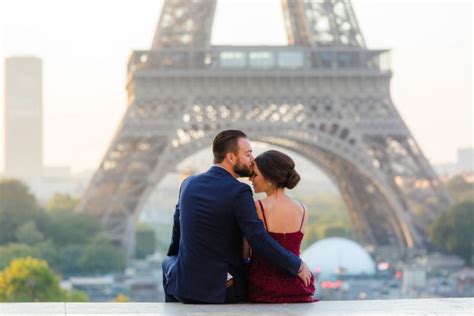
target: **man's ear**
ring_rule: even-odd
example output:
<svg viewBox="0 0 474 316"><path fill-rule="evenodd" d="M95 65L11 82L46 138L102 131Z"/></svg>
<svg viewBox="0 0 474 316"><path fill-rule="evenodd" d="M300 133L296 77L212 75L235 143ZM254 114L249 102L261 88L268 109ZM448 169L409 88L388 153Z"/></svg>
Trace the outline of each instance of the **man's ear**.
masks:
<svg viewBox="0 0 474 316"><path fill-rule="evenodd" d="M228 152L225 157L226 160L232 165L234 165L236 159L236 155L234 153L230 152Z"/></svg>

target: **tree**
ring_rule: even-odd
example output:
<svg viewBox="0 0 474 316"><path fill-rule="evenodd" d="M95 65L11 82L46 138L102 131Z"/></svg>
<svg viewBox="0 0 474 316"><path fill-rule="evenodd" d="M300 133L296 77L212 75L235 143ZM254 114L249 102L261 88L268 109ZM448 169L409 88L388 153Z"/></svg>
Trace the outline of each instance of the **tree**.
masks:
<svg viewBox="0 0 474 316"><path fill-rule="evenodd" d="M85 292L81 291L73 290L75 291L66 292L65 301L68 302L87 302L89 301L89 297L88 296Z"/></svg>
<svg viewBox="0 0 474 316"><path fill-rule="evenodd" d="M12 179L6 179L4 180L0 180L0 244L16 241L15 233L18 227L24 223L34 218L35 213L39 208L35 197L29 191L28 187L20 181Z"/></svg>
<svg viewBox="0 0 474 316"><path fill-rule="evenodd" d="M56 193L51 197L47 203L46 209L50 212L72 212L75 207L79 202L79 199L73 197L67 194L60 193Z"/></svg>
<svg viewBox="0 0 474 316"><path fill-rule="evenodd" d="M431 228L431 237L434 244L449 251L457 254L465 260L466 264L472 265L474 245L474 202L463 202L453 206L446 212L441 215L433 224Z"/></svg>
<svg viewBox="0 0 474 316"><path fill-rule="evenodd" d="M326 238L331 237L341 237L345 238L352 239L352 235L350 230L345 227L339 226L330 226L325 229L324 237Z"/></svg>
<svg viewBox="0 0 474 316"><path fill-rule="evenodd" d="M63 246L73 244L84 244L97 235L103 229L97 219L87 215L68 212L49 213L51 222L45 229L44 233L53 240L56 245Z"/></svg>
<svg viewBox="0 0 474 316"><path fill-rule="evenodd" d="M81 259L84 254L84 247L86 246L80 245L68 245L61 248L59 254L59 258L57 264L57 269L67 276L79 275L86 271L82 271Z"/></svg>
<svg viewBox="0 0 474 316"><path fill-rule="evenodd" d="M129 300L128 296L124 295L126 294L121 293L117 295L112 301L113 302L128 302Z"/></svg>
<svg viewBox="0 0 474 316"><path fill-rule="evenodd" d="M28 257L14 259L0 274L0 301L9 302L40 302L63 301L65 293L60 287L59 277L55 275L49 267L46 261Z"/></svg>
<svg viewBox="0 0 474 316"><path fill-rule="evenodd" d="M34 195L30 192L28 187L22 182L18 180L14 179L2 179L0 182L0 205L3 210L36 210L38 207L36 199Z"/></svg>
<svg viewBox="0 0 474 316"><path fill-rule="evenodd" d="M13 259L20 257L25 257L29 256L36 257L36 251L31 247L25 244L18 244L12 243L7 245L0 247L0 270L4 269L4 268L10 264Z"/></svg>
<svg viewBox="0 0 474 316"><path fill-rule="evenodd" d="M150 255L154 253L156 248L156 239L155 232L153 227L146 225L142 224L138 225L136 233L136 258L143 259Z"/></svg>
<svg viewBox="0 0 474 316"><path fill-rule="evenodd" d="M30 221L23 224L18 227L15 233L16 240L20 243L28 244L29 245L33 245L38 243L44 240L44 236L43 235L38 229L34 221Z"/></svg>
<svg viewBox="0 0 474 316"><path fill-rule="evenodd" d="M305 226L305 235L302 244L302 249L306 248L318 240L335 235L344 236L351 238L352 232L352 222L343 200L340 195L329 193L328 194L305 196L297 196L297 199L307 205L309 217Z"/></svg>
<svg viewBox="0 0 474 316"><path fill-rule="evenodd" d="M53 267L55 269L57 269L58 262L60 258L59 254L59 250L57 246L53 243L51 239L50 239L43 241L35 245L35 249L38 256L38 258L40 258L47 261L49 265Z"/></svg>
<svg viewBox="0 0 474 316"><path fill-rule="evenodd" d="M307 227L305 228L304 237L302 242L301 249L304 249L308 247L318 240L320 239L314 225L306 225Z"/></svg>
<svg viewBox="0 0 474 316"><path fill-rule="evenodd" d="M80 264L80 269L89 273L99 274L122 271L125 267L125 263L126 263L124 254L107 239L103 236L98 236L84 247L84 252L79 262Z"/></svg>
<svg viewBox="0 0 474 316"><path fill-rule="evenodd" d="M453 177L447 182L446 186L449 192L457 203L467 202L469 201L474 202L474 183L468 183L461 174Z"/></svg>

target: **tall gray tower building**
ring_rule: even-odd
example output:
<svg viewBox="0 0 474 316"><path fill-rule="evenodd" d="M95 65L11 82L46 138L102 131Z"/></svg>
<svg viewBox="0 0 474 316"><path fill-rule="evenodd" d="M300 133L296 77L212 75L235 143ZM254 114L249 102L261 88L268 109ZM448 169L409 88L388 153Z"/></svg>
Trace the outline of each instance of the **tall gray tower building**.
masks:
<svg viewBox="0 0 474 316"><path fill-rule="evenodd" d="M5 59L5 174L8 176L22 178L22 179L40 177L43 169L42 129L42 62L40 58L27 56L16 56Z"/></svg>

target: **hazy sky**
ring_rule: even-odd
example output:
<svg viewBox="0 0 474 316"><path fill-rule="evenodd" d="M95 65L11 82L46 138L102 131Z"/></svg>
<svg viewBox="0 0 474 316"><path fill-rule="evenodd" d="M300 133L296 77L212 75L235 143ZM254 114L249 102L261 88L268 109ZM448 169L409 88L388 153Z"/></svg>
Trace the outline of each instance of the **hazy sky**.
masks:
<svg viewBox="0 0 474 316"><path fill-rule="evenodd" d="M34 55L43 58L44 76L44 160L46 165L69 165L76 171L97 167L125 110L126 102L125 83L127 57L133 49L149 49L159 15L162 1L149 0L0 0L0 59L14 55ZM470 1L428 1L412 0L374 1L352 0L354 8L367 44L371 48L392 48L392 68L394 73L391 86L392 99L429 160L434 163L454 161L457 148L471 146L473 138L472 69L472 5ZM212 39L214 44L286 44L279 0L222 0L218 3ZM0 170L3 170L4 126L3 103L0 115ZM3 61L0 66L0 98L4 99Z"/></svg>

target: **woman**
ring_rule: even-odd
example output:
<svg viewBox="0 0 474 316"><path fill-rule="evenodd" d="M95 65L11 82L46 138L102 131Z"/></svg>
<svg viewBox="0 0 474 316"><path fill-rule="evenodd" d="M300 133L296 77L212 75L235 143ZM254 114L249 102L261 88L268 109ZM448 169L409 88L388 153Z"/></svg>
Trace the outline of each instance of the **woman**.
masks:
<svg viewBox="0 0 474 316"><path fill-rule="evenodd" d="M266 229L272 237L288 250L299 256L301 242L304 235L304 225L308 216L305 206L288 196L284 188L293 189L300 180L300 176L295 170L295 163L290 157L283 153L275 150L271 150L263 153L255 158L253 174L251 178L255 193L266 192L266 198L256 201L257 214L264 223ZM314 286L314 277L311 278L311 283L307 288L297 276L292 276L281 272L256 254L252 254L248 243L244 240L243 254L244 258L252 257L249 269L249 301L254 302L281 303L313 302Z"/></svg>

